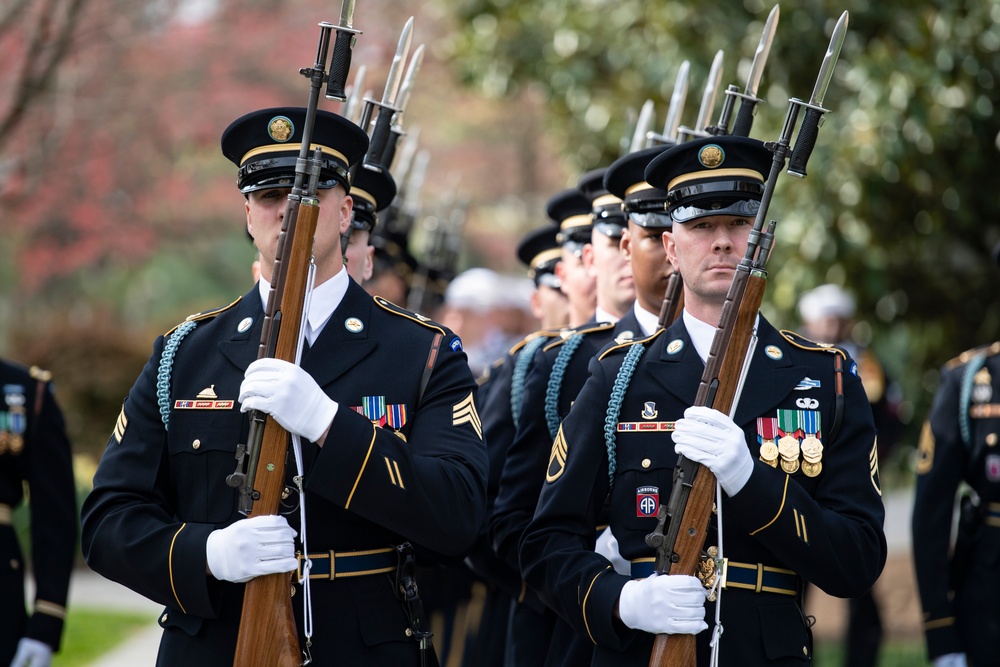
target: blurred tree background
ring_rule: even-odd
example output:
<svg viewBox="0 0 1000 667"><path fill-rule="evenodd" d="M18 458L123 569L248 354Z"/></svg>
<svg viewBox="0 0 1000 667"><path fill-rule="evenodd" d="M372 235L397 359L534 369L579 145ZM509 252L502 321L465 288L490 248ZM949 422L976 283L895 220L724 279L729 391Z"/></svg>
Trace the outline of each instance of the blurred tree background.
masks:
<svg viewBox="0 0 1000 667"><path fill-rule="evenodd" d="M224 305L248 290L253 252L243 229L242 199L234 187L234 167L219 154L218 138L231 120L256 107L305 103L308 87L296 69L313 64L318 20L336 21L335 8L315 0L16 0L0 8L0 167L0 354L53 370L78 450L98 457L130 385L149 353L151 340L190 313ZM1000 1L803 0L783 9L760 92L768 104L759 109L752 137L777 139L791 97L808 98L834 22L844 9L851 11L848 36L825 105L830 109L804 180L783 176L770 211L778 224L765 312L779 326L795 329L797 295L823 281L843 284L859 298L857 338L873 347L902 386L909 444L914 444L942 363L962 351L1000 337L999 271L989 256L1000 235L995 167L1000 126L993 118L1000 96ZM726 53L722 85L742 86L771 3L763 0L439 0L412 6L388 0L362 0L357 6L354 69L365 64L372 89L380 91L400 29L409 14L416 17L414 43L428 46L406 120L432 155L420 200L427 210L457 194L469 204L462 264L518 272L512 249L520 233L543 220L544 200L588 169L606 165L619 155L634 110L651 98L661 124L680 62L691 62L691 85L681 123L692 125L709 65L717 49Z"/></svg>

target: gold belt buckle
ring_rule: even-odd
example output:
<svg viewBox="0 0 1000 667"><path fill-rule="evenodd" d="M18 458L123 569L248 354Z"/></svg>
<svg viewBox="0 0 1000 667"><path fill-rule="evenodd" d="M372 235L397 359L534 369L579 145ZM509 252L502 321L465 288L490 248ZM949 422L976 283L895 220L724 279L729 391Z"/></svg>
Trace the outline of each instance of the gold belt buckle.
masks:
<svg viewBox="0 0 1000 667"><path fill-rule="evenodd" d="M719 552L717 546L711 546L703 554L700 560L695 574L701 582L704 587L710 591L707 600L713 602L716 600L717 596L713 589L715 585L717 577L721 577L719 587L724 589L728 568L728 558L719 558Z"/></svg>

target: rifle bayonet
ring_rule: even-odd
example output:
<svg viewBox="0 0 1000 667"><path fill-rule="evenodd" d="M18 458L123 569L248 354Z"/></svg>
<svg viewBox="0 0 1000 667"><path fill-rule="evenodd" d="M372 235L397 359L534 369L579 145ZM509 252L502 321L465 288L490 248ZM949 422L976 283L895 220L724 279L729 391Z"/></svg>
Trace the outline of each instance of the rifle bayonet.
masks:
<svg viewBox="0 0 1000 667"><path fill-rule="evenodd" d="M796 99L790 100L793 104L806 107L806 112L789 162L788 173L803 178L806 174L806 166L813 149L824 114L829 111L821 106L831 82L846 34L848 22L848 12L844 10L834 29L817 78L809 103L804 103Z"/></svg>
<svg viewBox="0 0 1000 667"><path fill-rule="evenodd" d="M775 5L768 16L749 71L745 88L743 94L738 94L741 99L741 105L734 126L732 134L739 136L749 136L753 121L756 105L763 102L756 96L762 76L769 54L778 22L780 13L779 6Z"/></svg>
<svg viewBox="0 0 1000 667"><path fill-rule="evenodd" d="M343 0L340 19L337 25L331 27L337 31L325 96L329 99L341 101L346 101L345 87L350 69L353 48L356 41L356 36L362 32L353 28L353 18L356 0Z"/></svg>
<svg viewBox="0 0 1000 667"><path fill-rule="evenodd" d="M379 106L379 111L371 137L368 153L363 161L366 166L380 172L386 167L385 156L393 116L399 110L396 103L412 37L413 17L410 17L405 24L400 36L397 48L390 67L381 101L377 102L372 99L365 99L368 105L363 116L363 128L367 129L372 113L372 106Z"/></svg>
<svg viewBox="0 0 1000 667"><path fill-rule="evenodd" d="M653 100L646 100L640 111L628 150L629 153L634 152L646 147L647 134L655 118L655 108Z"/></svg>
<svg viewBox="0 0 1000 667"><path fill-rule="evenodd" d="M721 80L724 56L724 52L719 49L714 58L709 73L694 129L680 128L679 133L685 140L696 137L708 136L707 129L710 117L714 106L717 93Z"/></svg>

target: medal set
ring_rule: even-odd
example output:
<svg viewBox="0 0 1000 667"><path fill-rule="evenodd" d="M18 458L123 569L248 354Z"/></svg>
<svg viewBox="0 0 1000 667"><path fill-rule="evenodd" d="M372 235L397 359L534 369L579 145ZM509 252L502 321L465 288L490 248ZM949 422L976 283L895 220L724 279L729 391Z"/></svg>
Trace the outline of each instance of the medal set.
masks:
<svg viewBox="0 0 1000 667"><path fill-rule="evenodd" d="M20 385L5 385L3 389L5 410L0 411L0 455L7 453L17 455L23 450L27 419L26 415L24 386Z"/></svg>
<svg viewBox="0 0 1000 667"><path fill-rule="evenodd" d="M813 410L798 410L785 409L777 411L777 417L762 417L757 419L758 440L760 444L760 460L773 467L779 467L788 474L793 474L801 470L808 477L817 477L822 470L823 445L821 439L820 412Z"/></svg>

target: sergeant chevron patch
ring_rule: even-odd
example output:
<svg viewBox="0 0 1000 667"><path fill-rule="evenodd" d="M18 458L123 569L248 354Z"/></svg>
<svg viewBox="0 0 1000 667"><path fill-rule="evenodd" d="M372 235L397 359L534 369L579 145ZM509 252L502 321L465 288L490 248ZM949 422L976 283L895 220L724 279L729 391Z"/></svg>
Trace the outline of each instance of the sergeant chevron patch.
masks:
<svg viewBox="0 0 1000 667"><path fill-rule="evenodd" d="M124 404L121 411L114 429L113 436L117 444L120 444L122 439L124 436L128 420L124 410Z"/></svg>
<svg viewBox="0 0 1000 667"><path fill-rule="evenodd" d="M546 482L551 483L557 480L564 472L568 453L568 446L563 433L561 424L558 431L552 446L550 457L546 473Z"/></svg>
<svg viewBox="0 0 1000 667"><path fill-rule="evenodd" d="M880 497L882 494L880 487L877 449L877 436L869 455L870 471L872 484Z"/></svg>
<svg viewBox="0 0 1000 667"><path fill-rule="evenodd" d="M469 396L453 406L453 426L459 426L466 423L471 424L481 441L482 439L482 424L476 408L472 392L468 395Z"/></svg>

